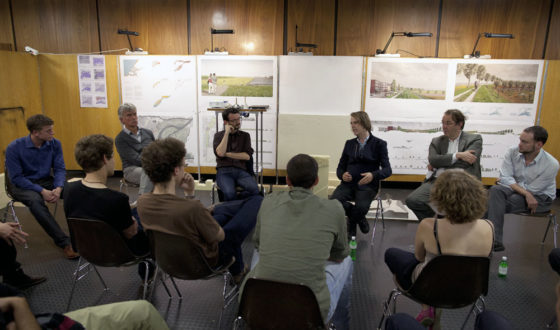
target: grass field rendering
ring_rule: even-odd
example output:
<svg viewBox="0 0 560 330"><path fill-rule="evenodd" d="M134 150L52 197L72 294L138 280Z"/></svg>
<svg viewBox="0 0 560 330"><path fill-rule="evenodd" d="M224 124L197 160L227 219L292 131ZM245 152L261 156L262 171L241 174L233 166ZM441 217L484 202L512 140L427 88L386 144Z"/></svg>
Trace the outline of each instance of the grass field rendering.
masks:
<svg viewBox="0 0 560 330"><path fill-rule="evenodd" d="M273 92L272 77L238 77L218 76L217 81L217 85L214 93L210 94L208 87L208 76L204 74L201 78L201 90L203 95L230 96L266 97L273 97Z"/></svg>
<svg viewBox="0 0 560 330"><path fill-rule="evenodd" d="M538 65L534 64L526 65L485 64L467 63L459 63L457 66L454 99L455 102L507 103L533 103L536 89L536 80L538 72Z"/></svg>

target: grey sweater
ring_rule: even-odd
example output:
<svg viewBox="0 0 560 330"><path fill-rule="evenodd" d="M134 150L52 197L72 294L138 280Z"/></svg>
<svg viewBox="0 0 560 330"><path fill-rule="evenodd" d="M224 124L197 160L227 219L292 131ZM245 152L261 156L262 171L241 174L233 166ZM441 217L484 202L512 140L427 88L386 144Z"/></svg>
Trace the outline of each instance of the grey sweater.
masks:
<svg viewBox="0 0 560 330"><path fill-rule="evenodd" d="M153 133L148 129L140 128L141 143L134 137L129 135L123 130L116 136L115 140L115 144L118 152L121 158L123 165L123 169L130 166L134 166L141 167L141 153L144 147L148 145L155 140Z"/></svg>

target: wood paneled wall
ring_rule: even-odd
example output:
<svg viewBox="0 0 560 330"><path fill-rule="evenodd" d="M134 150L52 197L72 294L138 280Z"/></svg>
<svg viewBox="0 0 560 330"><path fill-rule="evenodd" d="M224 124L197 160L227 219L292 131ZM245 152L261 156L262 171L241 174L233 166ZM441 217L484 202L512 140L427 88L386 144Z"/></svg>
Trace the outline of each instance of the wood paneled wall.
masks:
<svg viewBox="0 0 560 330"><path fill-rule="evenodd" d="M39 55L40 81L43 98L44 114L55 120L55 137L60 140L62 144L64 157L67 169L76 170L81 169L74 158L74 146L81 137L92 134L105 134L113 139L122 128L118 119L117 111L119 104L119 92L117 66L117 56L109 55L105 57L106 63L107 95L109 103L107 108L80 108L77 66L77 55ZM123 168L115 148L116 169Z"/></svg>
<svg viewBox="0 0 560 330"><path fill-rule="evenodd" d="M18 51L23 51L24 47L28 45L45 53L61 53L94 52L99 51L99 40L96 5L96 0L83 0L79 1L71 0L10 0L12 6L15 35Z"/></svg>
<svg viewBox="0 0 560 330"><path fill-rule="evenodd" d="M188 12L186 0L160 0L156 1L146 0L123 0L119 1L109 0L98 0L100 25L101 43L103 50L111 50L125 48L130 48L126 35L119 35L117 32L119 28L139 32L140 36L130 36L133 47L148 50L150 54L188 54L188 23L187 18Z"/></svg>
<svg viewBox="0 0 560 330"><path fill-rule="evenodd" d="M560 59L560 1L555 0L554 5L551 16L551 22L547 42L545 58L548 59Z"/></svg>
<svg viewBox="0 0 560 330"><path fill-rule="evenodd" d="M296 25L298 25L298 42L316 44L318 48L312 49L313 55L336 55L334 52L335 30L335 0L287 0L287 8L286 41L287 51L296 51L295 46ZM303 49L308 52L308 47Z"/></svg>
<svg viewBox="0 0 560 330"><path fill-rule="evenodd" d="M560 59L560 2L556 0L395 0L195 0L0 0L0 45L16 44L17 51L22 51L26 44L43 52L70 53L114 50L129 47L126 36L117 34L117 28L126 28L140 33L139 37L131 37L134 48L142 48L152 54L202 54L211 47L210 27L236 30L234 35L214 35L214 47L223 48L236 55L282 55L295 48L295 24L299 26L298 34L301 42L318 44L315 55L370 55L383 48L392 32L433 32L433 37L412 38L396 37L388 48L389 53L399 52L402 57L414 57L409 53L432 57L460 57L471 52L479 32L513 33L516 39L481 39L478 48L482 54L490 54L493 58L514 59L541 59L545 53L547 59ZM11 29L11 20L15 28L15 41Z"/></svg>
<svg viewBox="0 0 560 330"><path fill-rule="evenodd" d="M214 48L226 49L231 55L277 55L283 53L283 30L284 0L270 0L266 1L254 0L191 0L191 54L202 54L211 48L211 41L210 28L221 29L233 29L235 34L214 35Z"/></svg>
<svg viewBox="0 0 560 330"><path fill-rule="evenodd" d="M376 0L339 0L338 11L337 55L370 55L375 54L376 49L383 49L392 32L432 32L434 37L420 37L416 38L394 37L386 53L395 53L399 48L418 55L433 57L435 53L439 4L440 0L425 0L421 1L411 0L392 1ZM402 52L401 56L406 57L412 56Z"/></svg>
<svg viewBox="0 0 560 330"><path fill-rule="evenodd" d="M494 0L490 1L480 0L459 1L453 0L444 0L441 25L441 37L439 53L439 57L461 57L465 54L471 53L479 32L506 33L514 34L515 39L491 39L481 38L477 48L481 54L491 54L492 58L509 59L540 59L543 55L547 24L552 0Z"/></svg>
<svg viewBox="0 0 560 330"><path fill-rule="evenodd" d="M544 147L546 151L553 155L556 159L560 160L560 122L558 119L560 115L560 95L558 92L560 89L560 60L555 60L553 61L547 61L546 79L544 85L543 97L541 106L540 125L547 129L549 137ZM557 189L560 189L560 172L556 179L556 183Z"/></svg>
<svg viewBox="0 0 560 330"><path fill-rule="evenodd" d="M11 21L10 5L9 0L0 0L0 50L15 50L13 38L12 19Z"/></svg>
<svg viewBox="0 0 560 330"><path fill-rule="evenodd" d="M6 51L0 51L0 108L24 107L24 113L17 109L5 110L0 110L0 172L4 172L5 155L5 151L8 144L15 139L28 134L25 122L29 116L42 113L42 109L41 92L39 82L39 70L37 57L24 53L17 53Z"/></svg>

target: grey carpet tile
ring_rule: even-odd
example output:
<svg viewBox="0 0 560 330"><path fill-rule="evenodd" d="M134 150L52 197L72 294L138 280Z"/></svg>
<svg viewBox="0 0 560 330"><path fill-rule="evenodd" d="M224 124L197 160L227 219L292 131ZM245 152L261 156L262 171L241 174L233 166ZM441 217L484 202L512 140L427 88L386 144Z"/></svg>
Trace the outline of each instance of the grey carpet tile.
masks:
<svg viewBox="0 0 560 330"><path fill-rule="evenodd" d="M504 230L505 252L495 253L492 257L488 295L485 299L487 309L497 311L511 321L517 329L542 329L553 315L556 298L554 289L559 277L548 265L548 254L553 247L552 230L544 244L540 243L546 227L546 219L507 215ZM354 265L351 320L351 329L375 329L382 314L382 305L395 285L392 276L384 262L384 251L389 247L397 247L412 251L417 224L413 222L387 220L385 232L379 222L373 246L371 243L371 234L358 233L357 260ZM61 249L57 248L36 222L26 208L18 208L17 212L23 227L30 235L27 249L18 245L18 259L26 273L36 276L46 276L48 281L24 292L34 313L58 311L65 311L77 262L64 259ZM222 305L223 278L217 277L209 280L189 281L176 280L184 299L179 300L168 279L167 284L174 298L169 299L162 285L158 282L150 299L172 329L217 329ZM137 273L137 266L118 268L98 268L110 289L105 292L96 274L91 272L77 283L71 309L141 298L141 280ZM441 319L443 329L458 329L467 315L469 307L455 310L444 310ZM418 304L405 297L398 297L397 311L415 316L421 308ZM237 310L237 298L223 313L221 329L231 329ZM498 262L504 254L509 260L508 276L504 279L497 276ZM247 239L243 245L244 263L250 264L254 245L251 239ZM395 198L404 199L411 190L405 189L384 189L384 194L388 194ZM56 217L63 230L68 231L61 203ZM205 206L210 204L210 196L204 191L199 197ZM110 178L109 185L114 189L119 190L119 178ZM466 329L473 329L474 318L471 317ZM560 211L560 202L556 201L553 208ZM133 196L136 192L131 188L128 193Z"/></svg>

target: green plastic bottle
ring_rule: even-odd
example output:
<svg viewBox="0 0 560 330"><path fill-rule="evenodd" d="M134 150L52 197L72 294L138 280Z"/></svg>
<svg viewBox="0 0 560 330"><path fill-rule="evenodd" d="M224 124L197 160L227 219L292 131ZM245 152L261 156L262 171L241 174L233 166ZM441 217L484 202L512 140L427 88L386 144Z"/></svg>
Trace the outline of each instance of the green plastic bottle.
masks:
<svg viewBox="0 0 560 330"><path fill-rule="evenodd" d="M508 264L507 257L503 255L502 259L499 264L498 275L500 277L504 278L507 276L508 268Z"/></svg>
<svg viewBox="0 0 560 330"><path fill-rule="evenodd" d="M354 236L353 235L349 244L350 250L350 254L352 261L355 261L356 259L356 254L357 246L356 237Z"/></svg>

